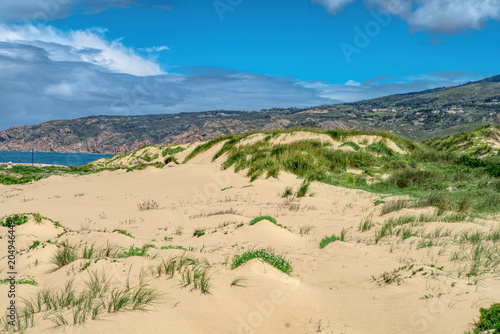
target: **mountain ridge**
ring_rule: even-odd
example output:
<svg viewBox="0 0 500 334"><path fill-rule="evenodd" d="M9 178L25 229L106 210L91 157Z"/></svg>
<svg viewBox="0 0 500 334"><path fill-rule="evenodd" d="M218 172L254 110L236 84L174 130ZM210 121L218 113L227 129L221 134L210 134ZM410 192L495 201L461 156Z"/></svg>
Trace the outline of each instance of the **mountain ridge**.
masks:
<svg viewBox="0 0 500 334"><path fill-rule="evenodd" d="M258 111L242 111L220 110L173 114L161 114L130 116L91 116L70 120L54 120L35 125L15 126L0 132L0 150L23 151L31 150L42 151L88 153L105 153L110 154L131 152L145 145L158 145L181 144L210 139L227 134L240 134L253 130L270 130L295 127L313 127L325 129L343 129L380 130L392 132L417 140L452 134L467 130L474 130L485 124L495 124L500 122L500 75L454 87L429 89L424 91L392 95L357 102L302 108L275 108Z"/></svg>

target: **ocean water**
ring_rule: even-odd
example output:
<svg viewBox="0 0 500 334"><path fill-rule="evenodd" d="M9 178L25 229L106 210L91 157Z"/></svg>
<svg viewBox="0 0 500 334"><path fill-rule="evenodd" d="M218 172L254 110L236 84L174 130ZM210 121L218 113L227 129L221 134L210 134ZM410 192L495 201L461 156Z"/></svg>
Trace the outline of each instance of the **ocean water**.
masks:
<svg viewBox="0 0 500 334"><path fill-rule="evenodd" d="M112 155L93 154L81 153L66 153L44 152L37 152L35 151L33 156L35 164L47 164L71 166L79 166L99 159L103 157L112 157ZM32 152L4 151L0 151L0 163L5 163L9 162L16 163L32 163Z"/></svg>

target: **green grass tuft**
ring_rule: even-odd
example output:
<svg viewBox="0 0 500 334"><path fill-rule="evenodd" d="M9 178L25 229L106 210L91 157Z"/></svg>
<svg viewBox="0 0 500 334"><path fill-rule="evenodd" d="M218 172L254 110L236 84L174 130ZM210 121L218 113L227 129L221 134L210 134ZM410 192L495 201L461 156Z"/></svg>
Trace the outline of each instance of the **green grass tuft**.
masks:
<svg viewBox="0 0 500 334"><path fill-rule="evenodd" d="M241 255L237 255L233 258L231 267L234 269L242 265L251 260L256 258L260 259L276 268L284 273L289 275L293 270L293 268L290 261L279 255L274 254L271 250L267 249L260 249L256 250L251 250L246 252Z"/></svg>

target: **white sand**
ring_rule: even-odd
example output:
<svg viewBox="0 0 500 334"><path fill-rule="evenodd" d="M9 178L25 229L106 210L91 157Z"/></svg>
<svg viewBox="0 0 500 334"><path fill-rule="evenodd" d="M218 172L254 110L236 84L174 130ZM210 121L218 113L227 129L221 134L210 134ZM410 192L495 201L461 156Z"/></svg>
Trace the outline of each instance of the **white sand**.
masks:
<svg viewBox="0 0 500 334"><path fill-rule="evenodd" d="M211 157L224 143L220 143L187 164L169 168L127 172L123 170L84 176L54 176L29 185L0 186L2 215L26 212L39 212L72 230L59 239L74 243L104 245L108 242L127 248L151 243L159 247L149 251L155 258L102 259L80 272L85 260L79 260L59 269L49 262L57 247L50 245L18 255L18 272L35 278L39 286L17 285L19 297L28 297L45 287L61 287L71 278L81 288L90 271L105 272L113 282L123 284L131 267L131 281L136 283L142 268L149 283L164 294L164 299L144 312L130 311L104 315L99 321L88 320L84 326L54 327L53 322L41 320L28 333L268 333L464 333L479 316L478 309L500 299L500 281L487 276L476 286L469 279L456 277L454 263L449 260L451 250L444 247L417 249L415 238L387 240L375 245L371 241L375 230L361 233L357 228L361 220L373 213L375 222L382 222L386 217L379 217L379 208L372 204L381 196L313 182L310 192L316 195L289 202L279 195L289 186L297 190L303 180L282 172L279 179L255 180L250 188L247 176L220 169L220 161L211 164ZM154 269L162 260L183 253L178 250L159 250L165 245L179 245L196 248L188 255L207 259L211 264L211 294L205 295L180 286L179 275L171 279L155 274ZM290 277L256 259L232 271L224 262L252 247L270 247L292 261L294 269ZM54 240L63 229L56 229L48 220L39 225L31 219L27 224L17 227L17 247L24 250L36 240ZM429 273L408 278L400 285L378 286L372 278L405 265L407 261ZM347 241L333 243L319 250L319 241L326 235L339 234L343 228L347 230ZM271 215L291 231L264 221L249 227L249 220L262 215ZM150 199L159 203L159 210L139 211L137 204ZM7 255L6 228L0 227L0 254ZM7 285L0 285L0 308L5 309L7 302ZM237 277L247 277L246 287L231 287L230 283ZM469 224L447 224L445 228L460 229L482 226ZM432 277L430 264L445 267L441 275ZM309 235L300 235L299 230L304 225L315 226ZM205 228L207 234L199 238L192 237L195 228ZM0 259L1 277L6 276L7 259ZM113 229L122 229L132 234L135 239L116 233ZM423 210L407 210L387 217L406 213L418 214ZM183 228L183 235L175 235L176 226ZM428 231L443 224L431 224ZM424 295L434 295L432 299L423 300ZM164 237L173 237L171 242L164 241ZM214 213L230 210L226 215Z"/></svg>

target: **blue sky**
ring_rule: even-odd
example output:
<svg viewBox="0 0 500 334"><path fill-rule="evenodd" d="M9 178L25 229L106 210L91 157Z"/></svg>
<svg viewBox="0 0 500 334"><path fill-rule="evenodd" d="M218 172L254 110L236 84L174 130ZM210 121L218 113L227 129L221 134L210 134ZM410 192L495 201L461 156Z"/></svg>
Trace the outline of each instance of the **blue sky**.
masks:
<svg viewBox="0 0 500 334"><path fill-rule="evenodd" d="M307 106L357 100L392 94L458 84L500 74L500 2L495 0L272 0L173 0L169 1L135 0L100 1L96 0L1 0L0 8L0 130L14 125L33 124L54 119L66 119L98 114L119 115L183 112L219 109L254 110L273 107Z"/></svg>

